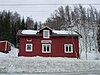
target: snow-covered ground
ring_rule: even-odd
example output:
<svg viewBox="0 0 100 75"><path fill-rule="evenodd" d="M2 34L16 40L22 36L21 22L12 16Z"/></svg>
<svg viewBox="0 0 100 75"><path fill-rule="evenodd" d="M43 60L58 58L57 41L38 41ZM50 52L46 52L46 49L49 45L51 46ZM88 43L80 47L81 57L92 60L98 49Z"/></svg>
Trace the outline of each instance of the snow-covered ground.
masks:
<svg viewBox="0 0 100 75"><path fill-rule="evenodd" d="M100 60L100 53L95 51L87 52L83 51L80 55L80 59L83 60ZM86 57L87 54L87 59Z"/></svg>
<svg viewBox="0 0 100 75"><path fill-rule="evenodd" d="M10 53L4 53L0 52L0 57L18 57L18 49L12 46L11 49L12 50L8 52Z"/></svg>
<svg viewBox="0 0 100 75"><path fill-rule="evenodd" d="M92 60L86 60L74 59L68 58L70 59L66 58L62 58L58 57L59 58L44 57L32 57L28 58L30 57L26 57L22 58L24 57L21 57L17 58L0 58L0 73L28 73L32 74L33 73L61 73L70 72L74 72L89 71L100 70L100 60L94 60L96 61Z"/></svg>
<svg viewBox="0 0 100 75"><path fill-rule="evenodd" d="M34 57L18 57L18 49L17 49L13 47L10 49L12 49L9 53L5 54L4 53L0 53L0 73L8 73L6 74L11 73L11 74L16 73L23 73L23 74L27 73L31 74L36 73L59 73L74 72L72 73L76 72L80 72L91 71L98 70L96 71L100 70L100 59L99 61L100 54L94 51L90 51L92 52L87 54L88 60L86 60L85 55L86 55L85 52L83 52L81 53L81 57L80 59L74 58L58 57L38 57L40 56Z"/></svg>

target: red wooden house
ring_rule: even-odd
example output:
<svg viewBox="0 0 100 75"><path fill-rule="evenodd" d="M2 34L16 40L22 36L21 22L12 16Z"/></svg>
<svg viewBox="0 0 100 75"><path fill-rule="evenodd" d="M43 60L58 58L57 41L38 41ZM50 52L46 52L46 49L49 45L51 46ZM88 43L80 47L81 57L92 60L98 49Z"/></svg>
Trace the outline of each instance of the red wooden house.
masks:
<svg viewBox="0 0 100 75"><path fill-rule="evenodd" d="M30 57L35 56L52 57L68 57L75 58L79 58L79 42L78 38L79 36L76 32L72 31L56 30L54 30L52 29L47 26L45 26L38 30L19 30L17 34L19 37L20 38L19 43L19 51L18 55L21 56L26 56Z"/></svg>
<svg viewBox="0 0 100 75"><path fill-rule="evenodd" d="M11 43L7 41L0 41L0 52L8 53L11 49Z"/></svg>

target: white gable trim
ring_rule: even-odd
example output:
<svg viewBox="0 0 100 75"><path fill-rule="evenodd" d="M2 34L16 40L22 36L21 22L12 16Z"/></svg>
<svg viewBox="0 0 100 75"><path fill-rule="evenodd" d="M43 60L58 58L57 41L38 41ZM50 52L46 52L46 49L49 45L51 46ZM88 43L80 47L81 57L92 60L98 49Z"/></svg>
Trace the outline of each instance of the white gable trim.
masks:
<svg viewBox="0 0 100 75"><path fill-rule="evenodd" d="M41 30L38 31L42 30L47 27L48 29L52 30L50 27L46 26L43 27L39 29Z"/></svg>

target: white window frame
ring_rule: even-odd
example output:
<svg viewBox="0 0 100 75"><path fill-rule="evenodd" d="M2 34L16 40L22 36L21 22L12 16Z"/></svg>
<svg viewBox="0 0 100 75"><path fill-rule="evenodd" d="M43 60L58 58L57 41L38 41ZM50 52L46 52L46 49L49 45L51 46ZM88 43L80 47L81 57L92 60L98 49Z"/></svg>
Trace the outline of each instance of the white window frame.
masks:
<svg viewBox="0 0 100 75"><path fill-rule="evenodd" d="M26 44L26 52L32 52L32 44ZM27 49L28 45L31 45L31 49L29 50Z"/></svg>
<svg viewBox="0 0 100 75"><path fill-rule="evenodd" d="M50 38L50 31L48 30L43 30L43 38ZM48 32L48 35L46 36L45 37L45 32Z"/></svg>
<svg viewBox="0 0 100 75"><path fill-rule="evenodd" d="M64 44L64 49L65 53L73 53L73 44ZM68 46L68 51L66 51L66 46ZM69 50L69 46L71 46L71 51Z"/></svg>
<svg viewBox="0 0 100 75"><path fill-rule="evenodd" d="M51 44L42 44L42 53L51 53ZM44 46L46 46L46 51L44 51ZM47 51L47 46L49 46L49 51Z"/></svg>

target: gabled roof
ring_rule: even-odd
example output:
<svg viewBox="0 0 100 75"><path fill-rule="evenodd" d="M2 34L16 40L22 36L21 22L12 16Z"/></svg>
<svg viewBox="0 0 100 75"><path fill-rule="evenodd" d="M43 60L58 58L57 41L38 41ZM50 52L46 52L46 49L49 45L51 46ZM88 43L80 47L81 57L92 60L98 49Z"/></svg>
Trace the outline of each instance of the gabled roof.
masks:
<svg viewBox="0 0 100 75"><path fill-rule="evenodd" d="M51 36L78 36L79 34L74 31L70 31L60 30L54 30L47 26L43 27L38 30L19 30L17 34L19 36L37 36L37 33L39 37L40 33L39 32L44 29L46 28L52 31Z"/></svg>
<svg viewBox="0 0 100 75"><path fill-rule="evenodd" d="M46 26L45 26L41 28L40 27L39 31L45 29L46 28L50 30L52 30L50 27Z"/></svg>

